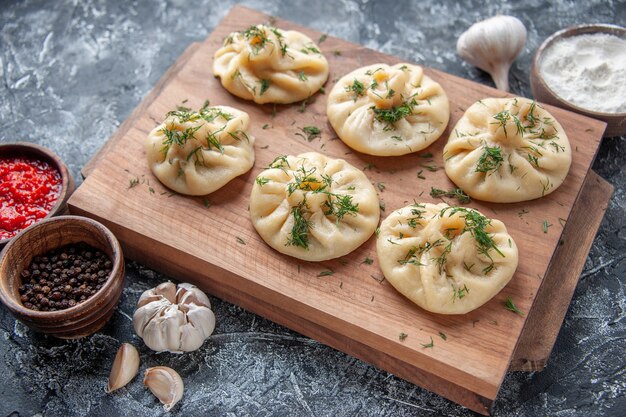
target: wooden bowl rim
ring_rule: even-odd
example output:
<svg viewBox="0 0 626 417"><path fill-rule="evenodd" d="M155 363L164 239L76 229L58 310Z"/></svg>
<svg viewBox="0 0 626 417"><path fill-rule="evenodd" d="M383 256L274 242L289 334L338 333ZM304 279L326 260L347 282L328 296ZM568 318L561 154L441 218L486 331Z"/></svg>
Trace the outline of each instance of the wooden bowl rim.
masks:
<svg viewBox="0 0 626 417"><path fill-rule="evenodd" d="M581 24L562 29L554 33L544 40L535 53L532 64L532 68L531 72L539 83L565 108L569 107L574 109L579 113L588 115L595 118L613 118L617 119L626 117L626 112L612 113L593 111L576 105L564 99L547 85L540 70L539 65L544 53L552 44L558 40L580 35L585 34L603 33L610 34L620 37L626 40L626 28L617 25L609 24Z"/></svg>
<svg viewBox="0 0 626 417"><path fill-rule="evenodd" d="M52 163L59 172L61 176L61 190L56 203L45 217L39 221L34 224L36 224L43 220L55 216L63 208L74 188L74 181L64 161L55 153L51 150L35 143L25 142L0 143L0 156L14 154L18 155L22 154L28 156L34 156ZM10 238L0 239L0 249L9 242L17 235Z"/></svg>
<svg viewBox="0 0 626 417"><path fill-rule="evenodd" d="M50 312L32 310L27 308L11 294L7 294L0 284L0 299L11 312L18 316L27 318L31 321L37 321L41 319L46 319L52 321L62 321L81 316L101 301L103 294L111 289L124 279L124 263L123 254L120 243L111 231L100 223L92 219L80 216L66 215L43 219L28 227L16 235L5 247L0 254L0 266L4 264L12 247L22 239L28 239L31 231L50 223L73 223L92 226L104 237L111 249L113 254L111 275L105 283L95 294L73 307L61 310ZM1 280L9 279L5 276L0 276Z"/></svg>

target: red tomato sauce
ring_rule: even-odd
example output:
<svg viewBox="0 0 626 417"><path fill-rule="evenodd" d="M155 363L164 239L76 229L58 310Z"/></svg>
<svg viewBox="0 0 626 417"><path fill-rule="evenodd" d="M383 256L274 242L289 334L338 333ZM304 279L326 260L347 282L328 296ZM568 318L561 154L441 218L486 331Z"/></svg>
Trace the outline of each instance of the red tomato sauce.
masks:
<svg viewBox="0 0 626 417"><path fill-rule="evenodd" d="M59 198L62 187L62 179L59 171L48 163L43 161L26 157L0 157L0 239L11 238L23 229L43 218L50 212Z"/></svg>

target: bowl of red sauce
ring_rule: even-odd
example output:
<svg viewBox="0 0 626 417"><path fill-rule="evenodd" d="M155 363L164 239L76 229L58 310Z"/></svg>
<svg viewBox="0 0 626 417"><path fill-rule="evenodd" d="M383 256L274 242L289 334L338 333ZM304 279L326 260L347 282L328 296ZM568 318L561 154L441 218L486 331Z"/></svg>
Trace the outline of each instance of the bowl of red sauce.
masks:
<svg viewBox="0 0 626 417"><path fill-rule="evenodd" d="M67 207L66 203L75 186L73 179L63 161L53 152L39 145L23 142L0 144L0 249L25 228L43 219L63 213Z"/></svg>

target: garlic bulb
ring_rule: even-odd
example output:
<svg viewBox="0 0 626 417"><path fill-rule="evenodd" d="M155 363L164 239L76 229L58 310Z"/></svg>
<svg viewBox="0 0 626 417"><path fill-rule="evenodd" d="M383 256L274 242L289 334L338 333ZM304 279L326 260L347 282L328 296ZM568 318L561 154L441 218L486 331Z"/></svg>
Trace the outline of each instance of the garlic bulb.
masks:
<svg viewBox="0 0 626 417"><path fill-rule="evenodd" d="M499 15L474 24L460 36L457 42L457 53L465 60L477 67L489 73L500 90L509 91L508 75L510 67L525 45L527 34L524 24L517 18L510 16Z"/></svg>
<svg viewBox="0 0 626 417"><path fill-rule="evenodd" d="M152 289L145 291L141 296L137 304L137 309L133 316L133 325L136 333L141 337L149 348L158 352L165 351L179 353L197 350L212 333L215 327L215 317L208 298L202 291L192 284L182 283L177 286L168 281Z"/></svg>

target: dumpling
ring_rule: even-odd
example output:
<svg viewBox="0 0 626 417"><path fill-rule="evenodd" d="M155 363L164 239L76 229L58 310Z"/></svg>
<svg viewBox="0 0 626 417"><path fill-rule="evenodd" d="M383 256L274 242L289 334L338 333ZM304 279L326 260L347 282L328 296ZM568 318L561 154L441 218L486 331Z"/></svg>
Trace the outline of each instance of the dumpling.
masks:
<svg viewBox="0 0 626 417"><path fill-rule="evenodd" d="M279 156L262 172L258 175L252 190L250 202L250 213L254 227L267 244L279 252L307 261L320 261L339 257L348 254L370 238L377 226L380 214L379 201L373 186L363 172L341 159L332 159L313 151L296 156Z"/></svg>
<svg viewBox="0 0 626 417"><path fill-rule="evenodd" d="M560 186L567 176L571 163L572 156L568 137L560 124L543 108L535 102L525 98L488 98L477 102L468 108L453 130L444 149L445 171L449 178L469 195L479 200L502 203L516 202L534 199L547 195Z"/></svg>
<svg viewBox="0 0 626 417"><path fill-rule="evenodd" d="M448 314L464 314L481 306L498 293L510 280L518 266L518 252L516 244L508 233L504 224L497 220L488 219L476 210L462 207L451 207L445 204L416 203L392 212L382 223L377 241L377 252L381 268L385 277L399 292L424 309L435 313Z"/></svg>
<svg viewBox="0 0 626 417"><path fill-rule="evenodd" d="M205 195L215 191L237 176L246 172L252 168L255 159L254 146L254 137L248 133L249 117L247 113L228 106L219 106L209 107L208 103L196 112L184 107L168 113L165 121L150 132L145 142L145 150L151 171L165 186L181 194L194 195Z"/></svg>
<svg viewBox="0 0 626 417"><path fill-rule="evenodd" d="M384 64L375 64L358 69L342 77L335 85L328 96L327 115L330 123L342 141L349 147L366 154L384 156L401 155L419 151L429 146L441 136L449 122L449 102L446 94L440 85L424 74L420 66L408 64L399 64L392 66Z"/></svg>
<svg viewBox="0 0 626 417"><path fill-rule="evenodd" d="M329 72L328 62L314 42L302 33L295 31L286 31L266 25L255 25L242 32L233 32L225 39L222 47L217 50L214 56L213 71L214 75L220 78L225 89L238 97L260 103L291 103L303 100L318 92L327 79Z"/></svg>

